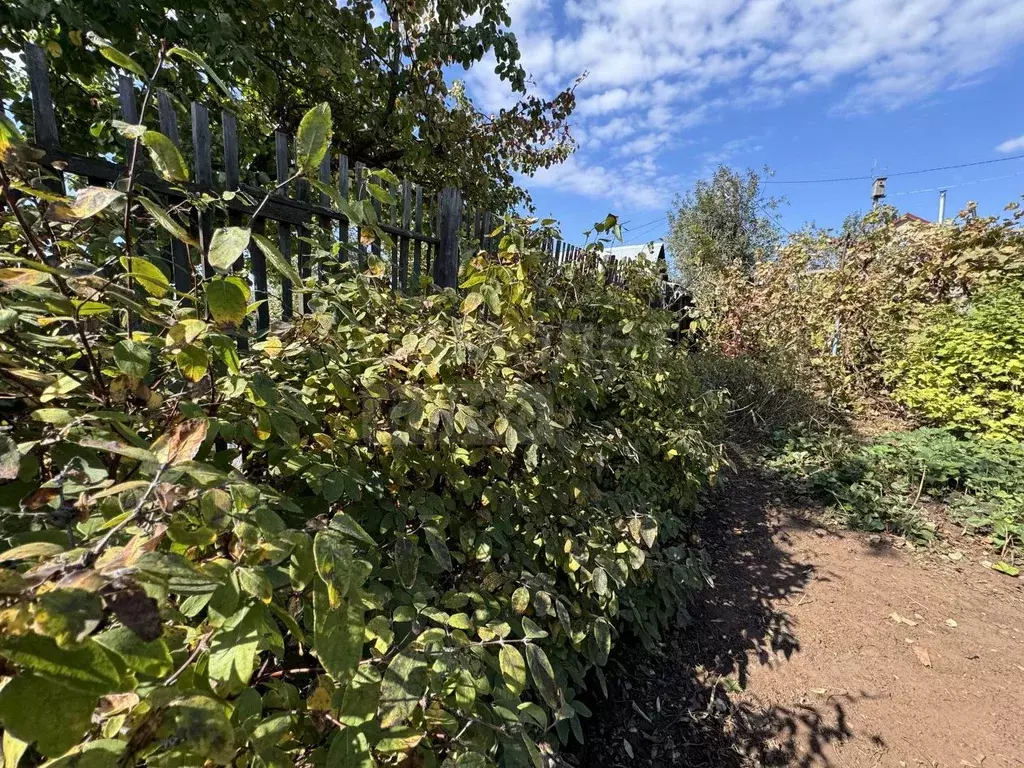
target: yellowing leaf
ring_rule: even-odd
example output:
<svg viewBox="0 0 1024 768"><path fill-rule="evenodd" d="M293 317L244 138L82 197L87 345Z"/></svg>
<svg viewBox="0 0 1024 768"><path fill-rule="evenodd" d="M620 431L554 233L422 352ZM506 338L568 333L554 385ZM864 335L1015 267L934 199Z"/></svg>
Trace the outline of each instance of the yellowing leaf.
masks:
<svg viewBox="0 0 1024 768"><path fill-rule="evenodd" d="M162 463L175 464L193 460L206 437L208 430L208 420L198 418L186 420L175 425L154 442L150 449Z"/></svg>
<svg viewBox="0 0 1024 768"><path fill-rule="evenodd" d="M194 344L190 344L181 349L175 356L175 361L183 376L189 381L198 382L205 374L209 367L210 359L206 350L201 346Z"/></svg>
<svg viewBox="0 0 1024 768"><path fill-rule="evenodd" d="M170 182L187 182L189 177L187 167L178 149L168 137L158 132L150 130L143 133L142 142L148 150L156 169L164 179Z"/></svg>
<svg viewBox="0 0 1024 768"><path fill-rule="evenodd" d="M473 312L484 302L484 298L482 294L477 292L471 292L466 296L461 305L461 311L463 315L467 315Z"/></svg>
<svg viewBox="0 0 1024 768"><path fill-rule="evenodd" d="M210 313L216 322L229 325L237 325L242 322L247 312L247 298L243 289L237 283L227 279L213 279L206 284L206 296Z"/></svg>
<svg viewBox="0 0 1024 768"><path fill-rule="evenodd" d="M519 696L526 688L526 664L522 655L513 645L502 645L499 654L500 667L505 684L514 695Z"/></svg>
<svg viewBox="0 0 1024 768"><path fill-rule="evenodd" d="M223 227L215 230L212 237L208 257L211 266L222 272L229 272L248 245L251 233L250 228L238 227Z"/></svg>
<svg viewBox="0 0 1024 768"><path fill-rule="evenodd" d="M77 190L74 201L69 204L58 203L49 208L49 215L53 218L63 221L72 221L88 218L97 214L114 202L124 196L123 192L112 188L90 186Z"/></svg>
<svg viewBox="0 0 1024 768"><path fill-rule="evenodd" d="M0 287L4 292L12 290L34 286L42 283L47 280L49 276L44 272L28 268L14 267L16 268L0 268Z"/></svg>

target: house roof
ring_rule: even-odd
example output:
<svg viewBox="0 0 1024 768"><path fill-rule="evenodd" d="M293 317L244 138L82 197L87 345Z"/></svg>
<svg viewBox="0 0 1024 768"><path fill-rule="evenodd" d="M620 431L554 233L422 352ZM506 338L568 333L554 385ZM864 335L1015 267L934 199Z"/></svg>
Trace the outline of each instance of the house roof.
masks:
<svg viewBox="0 0 1024 768"><path fill-rule="evenodd" d="M618 246L604 249L605 260L626 261L641 259L652 261L665 260L665 245L662 241L642 244Z"/></svg>
<svg viewBox="0 0 1024 768"><path fill-rule="evenodd" d="M905 213L895 220L894 225L895 227L899 227L909 223L923 223L928 224L933 223L928 220L913 213Z"/></svg>

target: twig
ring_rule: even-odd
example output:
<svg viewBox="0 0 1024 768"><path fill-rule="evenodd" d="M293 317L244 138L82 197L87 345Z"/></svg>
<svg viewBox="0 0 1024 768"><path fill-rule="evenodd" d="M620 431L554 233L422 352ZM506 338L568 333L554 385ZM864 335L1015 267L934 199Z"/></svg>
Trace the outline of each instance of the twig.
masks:
<svg viewBox="0 0 1024 768"><path fill-rule="evenodd" d="M915 499L914 500L911 505L911 509L916 506L920 498L922 493L927 471L927 466L922 471L920 482Z"/></svg>
<svg viewBox="0 0 1024 768"><path fill-rule="evenodd" d="M159 482L163 474L170 465L170 462L164 462L155 474L146 490L130 514L123 520L108 531L104 537L83 556L83 565L88 566L95 560L104 549L112 537L136 519L151 494Z"/></svg>
<svg viewBox="0 0 1024 768"><path fill-rule="evenodd" d="M197 658L206 649L208 641L212 636L215 630L210 630L197 644L195 648L183 664L164 681L163 686L171 686Z"/></svg>

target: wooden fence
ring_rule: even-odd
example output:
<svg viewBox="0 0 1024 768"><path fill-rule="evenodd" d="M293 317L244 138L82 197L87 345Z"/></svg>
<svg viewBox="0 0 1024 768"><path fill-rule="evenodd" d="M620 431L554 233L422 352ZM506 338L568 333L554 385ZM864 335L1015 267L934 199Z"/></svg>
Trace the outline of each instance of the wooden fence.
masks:
<svg viewBox="0 0 1024 768"><path fill-rule="evenodd" d="M490 252L497 248L491 234L497 220L489 211L477 210L463 200L460 191L452 186L433 193L405 179L390 190L395 202L389 206L373 198L379 228L394 240L388 256L392 289L406 292L428 274L437 287L455 287L458 277L460 240L467 239ZM268 223L275 228L278 248L303 278L310 277L308 234L314 222L344 246L351 242L363 263L367 253L382 255L379 241L363 247L346 216L331 207L329 197L321 192L312 198L310 184L301 178L291 184L284 183L294 174L293 137L276 131L273 174L280 186L260 209L252 224L253 234L268 235ZM185 200L189 194L206 193L221 195L227 207L227 224L237 224L257 212L253 201L262 201L268 191L241 180L236 115L225 109L219 117L222 146L220 174L215 174L210 112L206 106L193 100L190 105L190 130L193 182L174 186L147 170L144 157L135 162L145 188L173 203ZM112 157L88 157L62 150L45 52L30 43L24 53L32 103L35 144L45 152L42 162L62 173L86 178L91 185L109 185L127 177L130 142L126 142L122 160ZM201 247L194 254L186 244L172 237L166 253L166 265L175 290L183 295L193 289L200 267L205 275L213 273L206 257L215 222L211 213L195 213L192 226ZM351 163L345 154L329 149L319 168L318 182L334 189L343 200L366 199L369 170L360 162ZM257 308L256 333L266 332L271 323L266 259L261 249L250 242L248 271ZM181 149L182 145L174 99L162 89L155 92L160 131ZM140 122L134 78L123 75L118 78L118 100L123 121L132 124ZM559 265L582 261L585 250L559 240L549 240L544 248ZM281 317L286 320L296 311L293 288L287 279L281 278L279 300Z"/></svg>

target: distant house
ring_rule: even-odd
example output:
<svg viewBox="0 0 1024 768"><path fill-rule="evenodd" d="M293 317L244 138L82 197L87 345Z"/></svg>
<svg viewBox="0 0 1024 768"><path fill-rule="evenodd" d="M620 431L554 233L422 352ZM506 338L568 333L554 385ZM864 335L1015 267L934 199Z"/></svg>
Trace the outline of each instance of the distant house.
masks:
<svg viewBox="0 0 1024 768"><path fill-rule="evenodd" d="M931 224L932 222L917 215L910 213L904 213L893 222L893 227L898 228L911 223Z"/></svg>
<svg viewBox="0 0 1024 768"><path fill-rule="evenodd" d="M627 245L605 248L603 254L606 262L610 264L626 261L633 261L641 259L653 262L660 262L664 263L666 259L665 245L662 241L637 245Z"/></svg>

